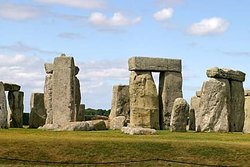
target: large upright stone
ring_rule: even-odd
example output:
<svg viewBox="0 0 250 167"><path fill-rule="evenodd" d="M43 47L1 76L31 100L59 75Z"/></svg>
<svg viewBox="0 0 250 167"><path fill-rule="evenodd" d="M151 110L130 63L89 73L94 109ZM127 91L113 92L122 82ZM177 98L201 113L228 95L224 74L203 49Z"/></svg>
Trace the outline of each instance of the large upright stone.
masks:
<svg viewBox="0 0 250 167"><path fill-rule="evenodd" d="M45 78L44 93L44 101L45 111L47 116L45 124L53 124L53 118L52 101L52 97L53 87L52 89L53 83L53 74L47 74Z"/></svg>
<svg viewBox="0 0 250 167"><path fill-rule="evenodd" d="M80 88L80 82L78 78L76 76L75 78L75 114L74 121L81 121L82 119L82 113L80 111L81 93Z"/></svg>
<svg viewBox="0 0 250 167"><path fill-rule="evenodd" d="M182 74L178 72L162 72L160 73L159 88L159 95L160 123L161 129L169 129L170 125L170 121L173 105L176 98L180 98L183 97L182 90Z"/></svg>
<svg viewBox="0 0 250 167"><path fill-rule="evenodd" d="M24 110L23 101L24 93L20 91L9 91L8 94L8 99L10 110L11 110L10 127L15 128L22 128L23 126L23 108Z"/></svg>
<svg viewBox="0 0 250 167"><path fill-rule="evenodd" d="M230 69L214 67L209 69L208 69L206 74L207 74L208 77L213 78L220 78L232 80L243 82L245 79L245 73L241 72L242 71L237 71Z"/></svg>
<svg viewBox="0 0 250 167"><path fill-rule="evenodd" d="M3 82L0 82L0 128L8 128L8 115L7 106L6 97L5 93L4 86Z"/></svg>
<svg viewBox="0 0 250 167"><path fill-rule="evenodd" d="M30 101L30 108L31 110L29 120L29 127L32 128L37 128L44 125L46 120L46 113L44 103L44 94L42 93L32 93Z"/></svg>
<svg viewBox="0 0 250 167"><path fill-rule="evenodd" d="M54 67L52 63L45 63L44 66L46 74L52 74L54 69Z"/></svg>
<svg viewBox="0 0 250 167"><path fill-rule="evenodd" d="M84 121L85 119L85 104L80 104L79 111L79 115L78 115L80 119L79 121Z"/></svg>
<svg viewBox="0 0 250 167"><path fill-rule="evenodd" d="M130 72L131 71L149 71L158 72L162 71L177 72L181 72L182 70L181 64L181 60L177 59L156 58L145 57L131 57L128 62Z"/></svg>
<svg viewBox="0 0 250 167"><path fill-rule="evenodd" d="M171 115L170 128L170 129L172 132L176 131L185 132L186 130L188 116L189 110L189 105L185 99L181 98L176 98L178 99L175 99Z"/></svg>
<svg viewBox="0 0 250 167"><path fill-rule="evenodd" d="M202 117L199 114L199 109L200 97L195 96L191 98L191 102L189 114L189 130L195 130L196 121L200 122L200 120L198 120Z"/></svg>
<svg viewBox="0 0 250 167"><path fill-rule="evenodd" d="M127 85L117 85L113 86L113 91L112 104L111 111L109 116L109 120L112 121L113 118L120 116L125 116L125 121L128 122L129 120L130 109L129 108L129 86Z"/></svg>
<svg viewBox="0 0 250 167"><path fill-rule="evenodd" d="M52 89L53 89L52 98L53 121L54 124L62 125L62 124L73 121L74 120L75 106L75 94L74 90L75 80L75 68L74 61L73 57L62 56L60 57L56 57L54 60L53 80L53 84Z"/></svg>
<svg viewBox="0 0 250 167"><path fill-rule="evenodd" d="M245 115L244 108L245 98L244 94L243 83L238 81L230 81L231 99L231 111L229 117L229 122L230 126L229 128L230 132L242 132L244 124Z"/></svg>
<svg viewBox="0 0 250 167"><path fill-rule="evenodd" d="M230 96L230 85L228 80L224 79L217 79L213 78L206 81L204 82L202 88L202 93L200 101L199 114L195 116L197 117L201 117L196 121L196 130L199 131L204 131L225 132L229 132L229 125L230 103L231 101Z"/></svg>
<svg viewBox="0 0 250 167"><path fill-rule="evenodd" d="M243 133L250 133L250 96L245 96L245 107L244 105L245 113L245 119L244 124Z"/></svg>
<svg viewBox="0 0 250 167"><path fill-rule="evenodd" d="M137 127L137 126L145 128L150 128L159 129L159 103L158 98L157 91L151 72L135 71L131 71L130 78L129 95L130 93L130 126L133 127Z"/></svg>

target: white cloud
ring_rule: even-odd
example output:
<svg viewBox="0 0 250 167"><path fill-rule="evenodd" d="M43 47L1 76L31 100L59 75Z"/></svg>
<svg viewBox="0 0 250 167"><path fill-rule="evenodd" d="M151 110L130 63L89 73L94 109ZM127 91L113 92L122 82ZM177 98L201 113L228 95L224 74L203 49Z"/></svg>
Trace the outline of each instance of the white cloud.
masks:
<svg viewBox="0 0 250 167"><path fill-rule="evenodd" d="M102 13L98 12L94 12L89 16L88 20L92 25L100 27L110 28L126 26L135 24L140 22L141 20L140 16L133 19L128 18L121 13L119 12L114 13L112 17L110 18L109 18Z"/></svg>
<svg viewBox="0 0 250 167"><path fill-rule="evenodd" d="M38 17L41 13L40 9L39 9L35 7L30 5L9 3L1 3L0 8L0 18L5 19L18 21L30 19Z"/></svg>
<svg viewBox="0 0 250 167"><path fill-rule="evenodd" d="M229 22L228 22L222 18L216 17L211 17L213 18L204 19L197 23L192 24L187 30L187 33L193 35L200 35L198 36L211 35L221 34L223 33L227 30L229 26Z"/></svg>
<svg viewBox="0 0 250 167"><path fill-rule="evenodd" d="M154 16L155 20L160 21L165 21L171 18L173 15L174 10L171 8L165 8L161 10L155 13L154 12L153 18Z"/></svg>
<svg viewBox="0 0 250 167"><path fill-rule="evenodd" d="M25 96L24 100L25 112L29 112L29 105L31 93L37 92L43 92L44 79L45 75L44 69L43 64L44 66L44 61L38 57L21 55L20 54L12 55L1 55L0 53L0 65L1 81L8 83L13 83L17 84L21 86L21 91L23 91Z"/></svg>
<svg viewBox="0 0 250 167"><path fill-rule="evenodd" d="M103 0L35 0L35 1L47 4L53 4L62 5L70 7L78 8L89 9L93 9L104 8L105 6L105 4Z"/></svg>
<svg viewBox="0 0 250 167"><path fill-rule="evenodd" d="M74 40L75 39L79 39L84 38L81 34L69 32L61 32L63 33L59 33L57 36L61 38Z"/></svg>

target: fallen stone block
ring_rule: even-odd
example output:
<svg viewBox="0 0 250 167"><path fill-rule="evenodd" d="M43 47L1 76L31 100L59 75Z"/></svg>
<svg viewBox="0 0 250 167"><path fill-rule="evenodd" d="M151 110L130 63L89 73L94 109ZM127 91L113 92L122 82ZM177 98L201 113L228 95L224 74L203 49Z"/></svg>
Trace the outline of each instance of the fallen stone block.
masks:
<svg viewBox="0 0 250 167"><path fill-rule="evenodd" d="M122 129L123 126L124 128L126 117L124 116L120 116L113 118L110 122L110 127L109 128L113 130L118 130Z"/></svg>
<svg viewBox="0 0 250 167"><path fill-rule="evenodd" d="M156 131L157 130L148 128L136 127L123 127L121 130L123 133L131 135L152 135L156 133Z"/></svg>

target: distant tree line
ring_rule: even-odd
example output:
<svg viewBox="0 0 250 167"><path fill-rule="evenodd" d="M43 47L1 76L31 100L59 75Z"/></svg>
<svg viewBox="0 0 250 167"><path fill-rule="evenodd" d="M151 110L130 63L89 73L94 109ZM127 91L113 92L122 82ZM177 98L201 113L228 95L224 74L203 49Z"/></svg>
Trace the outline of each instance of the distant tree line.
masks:
<svg viewBox="0 0 250 167"><path fill-rule="evenodd" d="M86 110L85 108L85 116L93 116L98 115L105 116L109 116L111 110L109 109L110 110L98 109L87 108Z"/></svg>

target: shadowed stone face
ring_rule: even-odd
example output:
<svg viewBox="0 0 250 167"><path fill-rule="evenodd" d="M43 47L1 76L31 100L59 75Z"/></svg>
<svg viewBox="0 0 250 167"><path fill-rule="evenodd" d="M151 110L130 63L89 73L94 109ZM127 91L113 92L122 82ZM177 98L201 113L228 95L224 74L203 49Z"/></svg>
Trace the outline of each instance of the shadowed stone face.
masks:
<svg viewBox="0 0 250 167"><path fill-rule="evenodd" d="M44 94L42 93L32 93L30 101L30 107L31 109L29 121L29 127L32 128L37 128L44 125L46 120L46 114L44 104Z"/></svg>
<svg viewBox="0 0 250 167"><path fill-rule="evenodd" d="M182 92L182 75L181 73L173 72L162 72L160 74L159 89L159 93L160 113L160 119L161 129L169 129L170 125L170 121L173 105L176 98L180 98L183 97Z"/></svg>
<svg viewBox="0 0 250 167"><path fill-rule="evenodd" d="M133 127L139 126L139 127L160 129L159 128L159 104L157 92L155 84L153 80L151 72L147 72L143 71L138 72L132 71L130 77L130 84L129 88L130 100L130 126Z"/></svg>
<svg viewBox="0 0 250 167"><path fill-rule="evenodd" d="M20 91L9 91L8 93L8 97L9 105L11 112L11 118L10 127L17 128L22 128L23 126L23 108L24 110L23 101L24 93Z"/></svg>
<svg viewBox="0 0 250 167"><path fill-rule="evenodd" d="M52 124L53 122L53 118L52 101L52 96L53 88L52 90L53 82L53 74L47 74L45 78L44 93L44 104L47 117L46 120L46 124Z"/></svg>
<svg viewBox="0 0 250 167"><path fill-rule="evenodd" d="M117 86L113 86L113 90L112 105L111 112L109 116L109 120L112 121L112 119L118 116L125 116L125 120L129 121L129 115L130 111L129 106L129 86L127 85L115 85Z"/></svg>
<svg viewBox="0 0 250 167"><path fill-rule="evenodd" d="M6 99L5 90L3 82L0 82L0 128L8 128L8 119L7 121L8 117L7 104Z"/></svg>

